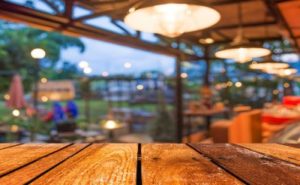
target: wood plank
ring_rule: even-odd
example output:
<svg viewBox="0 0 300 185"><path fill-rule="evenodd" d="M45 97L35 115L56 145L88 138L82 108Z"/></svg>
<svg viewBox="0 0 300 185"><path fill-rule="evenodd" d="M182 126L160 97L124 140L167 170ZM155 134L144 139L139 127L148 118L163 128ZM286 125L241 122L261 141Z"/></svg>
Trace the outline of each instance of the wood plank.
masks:
<svg viewBox="0 0 300 185"><path fill-rule="evenodd" d="M300 144L282 144L284 145L296 148L300 148Z"/></svg>
<svg viewBox="0 0 300 185"><path fill-rule="evenodd" d="M276 144L238 144L241 146L249 149L255 151L281 159L292 163L300 165L300 149L282 145Z"/></svg>
<svg viewBox="0 0 300 185"><path fill-rule="evenodd" d="M83 148L87 146L89 144L75 144L77 145L72 145L67 147L41 159L24 167L6 175L4 177L0 178L0 184L3 185L11 185L9 184L19 185L26 184L46 171L72 156L83 149Z"/></svg>
<svg viewBox="0 0 300 185"><path fill-rule="evenodd" d="M0 177L12 171L36 160L48 154L49 154L69 145L70 144L23 144L25 145L20 145L15 147L4 149L6 150L0 150Z"/></svg>
<svg viewBox="0 0 300 185"><path fill-rule="evenodd" d="M15 143L0 143L0 150L11 147L16 146L21 144Z"/></svg>
<svg viewBox="0 0 300 185"><path fill-rule="evenodd" d="M191 184L195 185L200 184L220 184L225 185L242 184L241 182L217 166L212 163L206 158L202 156L197 152L184 144L143 144L142 147L142 184L145 185L155 184L172 185L180 184L181 185L187 185Z"/></svg>
<svg viewBox="0 0 300 185"><path fill-rule="evenodd" d="M136 180L137 152L137 144L93 144L69 159L52 170L39 178L32 182L32 184L62 184L66 185L91 184L110 184L127 185L131 185L135 184Z"/></svg>
<svg viewBox="0 0 300 185"><path fill-rule="evenodd" d="M300 167L291 163L274 158L240 147L229 144L202 145L202 144L189 144L201 153L208 157L216 163L224 168L242 179L246 182L250 184L257 184L266 185L264 184L280 185L284 184L295 185L300 183Z"/></svg>

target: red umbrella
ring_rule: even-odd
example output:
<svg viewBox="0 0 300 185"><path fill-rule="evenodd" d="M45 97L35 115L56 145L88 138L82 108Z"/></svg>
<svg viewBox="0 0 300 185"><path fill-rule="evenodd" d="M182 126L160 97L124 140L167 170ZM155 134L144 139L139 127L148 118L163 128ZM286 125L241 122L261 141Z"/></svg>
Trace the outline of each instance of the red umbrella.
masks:
<svg viewBox="0 0 300 185"><path fill-rule="evenodd" d="M16 74L14 76L10 85L9 93L9 97L6 103L7 106L11 108L13 108L20 109L25 107L26 105L25 99L24 98L24 94L22 81L20 75Z"/></svg>

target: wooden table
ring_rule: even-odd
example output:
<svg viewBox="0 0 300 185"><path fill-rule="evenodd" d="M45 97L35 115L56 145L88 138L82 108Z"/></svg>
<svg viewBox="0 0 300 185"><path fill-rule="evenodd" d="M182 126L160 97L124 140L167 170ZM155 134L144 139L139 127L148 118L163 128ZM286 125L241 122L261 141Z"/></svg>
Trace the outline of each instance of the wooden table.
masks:
<svg viewBox="0 0 300 185"><path fill-rule="evenodd" d="M284 185L282 184L295 185L300 184L300 149L295 145L289 146L274 144L246 144L242 145L220 144L211 145L191 144L73 144L0 144L0 185L36 184L43 185L48 184L61 185L95 184L132 185L136 184L151 185L184 185L211 184L230 185L241 184Z"/></svg>

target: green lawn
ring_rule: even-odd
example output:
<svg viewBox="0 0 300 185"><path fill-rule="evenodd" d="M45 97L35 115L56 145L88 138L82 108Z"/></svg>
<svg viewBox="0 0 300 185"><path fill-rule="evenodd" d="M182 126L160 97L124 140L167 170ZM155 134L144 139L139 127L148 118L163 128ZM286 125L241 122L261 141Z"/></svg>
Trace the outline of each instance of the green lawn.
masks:
<svg viewBox="0 0 300 185"><path fill-rule="evenodd" d="M108 113L108 104L106 101L100 100L91 100L89 101L90 113L90 121L93 123L97 123L101 118L102 117ZM125 107L133 109L146 111L154 113L157 112L157 105L155 104L146 104L148 103L140 104L134 104L134 105L127 102L123 102L119 103L114 103L112 104L112 108L116 108ZM84 100L75 100L77 107L78 105L79 111L79 120L83 121L87 120L85 118L85 104ZM4 101L0 101L0 121L2 119L1 118L11 116L11 110L5 106L5 102ZM49 111L51 111L53 102L48 102L46 103L40 103L41 106L45 109ZM168 110L172 110L173 105L168 105ZM61 102L62 106L65 106L65 102Z"/></svg>
<svg viewBox="0 0 300 185"><path fill-rule="evenodd" d="M97 122L103 116L107 114L108 110L108 104L106 101L100 100L90 100L89 103L90 112L90 116L91 122ZM152 112L156 112L156 105L154 104L140 104L134 105L130 104L127 102L122 102L120 103L113 103L112 106L114 108L125 107L130 108L147 111ZM85 120L85 104L84 100L75 100L77 107L78 105L79 111L79 120ZM52 104L52 103L48 102L50 103L42 103L42 104L47 110L51 110ZM0 109L0 116L2 111L3 106L1 106ZM65 103L66 102L62 102L63 107Z"/></svg>

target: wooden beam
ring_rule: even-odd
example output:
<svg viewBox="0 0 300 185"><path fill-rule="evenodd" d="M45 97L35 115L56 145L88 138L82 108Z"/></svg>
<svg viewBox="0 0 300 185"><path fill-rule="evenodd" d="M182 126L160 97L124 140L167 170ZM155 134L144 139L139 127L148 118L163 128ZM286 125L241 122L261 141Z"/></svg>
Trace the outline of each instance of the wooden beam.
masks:
<svg viewBox="0 0 300 185"><path fill-rule="evenodd" d="M243 3L248 2L259 1L263 1L261 0L227 0L223 1L215 1L217 2L207 3L211 6L219 6L232 4Z"/></svg>
<svg viewBox="0 0 300 185"><path fill-rule="evenodd" d="M42 0L44 3L48 5L51 9L55 11L56 14L61 14L61 11L60 13L59 8L50 1L48 0Z"/></svg>
<svg viewBox="0 0 300 185"><path fill-rule="evenodd" d="M254 27L258 27L274 25L278 24L277 21L269 21L265 22L265 21L263 22L249 23L245 23L241 25L241 27L245 28ZM229 29L238 29L240 26L239 24L229 24L231 25L214 26L210 28L209 28L205 31L217 31ZM186 33L182 36L184 37L186 35L196 35L203 32L203 30L198 30L200 31L197 31Z"/></svg>
<svg viewBox="0 0 300 185"><path fill-rule="evenodd" d="M243 23L242 25L236 24L227 25L219 26L215 26L208 29L210 30L218 30L231 29L235 29L240 27L240 26L244 28L251 27L260 27L265 26L276 25L277 23L276 19L275 21L266 21L262 22L248 23Z"/></svg>
<svg viewBox="0 0 300 185"><path fill-rule="evenodd" d="M125 5L124 1L122 4L113 5L109 6L101 7L101 9L96 9L93 14L83 16L76 19L75 20L75 21L80 22L97 17L105 15L109 16L113 16L113 15L122 13L126 13L134 3L133 2L129 3L128 1Z"/></svg>
<svg viewBox="0 0 300 185"><path fill-rule="evenodd" d="M271 0L266 0L265 3L265 4L276 19L278 19L282 26L284 26L288 32L290 37L293 41L294 42L294 46L298 49L299 52L300 48L296 39L293 35L293 34L288 24L281 13L275 2Z"/></svg>
<svg viewBox="0 0 300 185"><path fill-rule="evenodd" d="M67 19L72 19L73 15L73 10L74 0L65 0L65 17L69 18Z"/></svg>
<svg viewBox="0 0 300 185"><path fill-rule="evenodd" d="M277 41L282 40L282 37L280 36L276 37L272 37L264 38L265 37L257 38L246 38L249 40L255 42L262 42L273 41ZM233 39L227 39L229 40L217 41L213 43L215 44L225 44L229 43L233 41Z"/></svg>
<svg viewBox="0 0 300 185"><path fill-rule="evenodd" d="M74 19L74 21L78 22L82 22L86 20L91 19L105 15L111 14L112 13L116 11L117 10L108 10L106 11L94 12L94 13L87 15L82 16L78 18Z"/></svg>
<svg viewBox="0 0 300 185"><path fill-rule="evenodd" d="M161 54L171 56L176 56L183 52L176 49L169 47L162 46L146 42L134 37L121 35L111 32L86 25L82 23L77 23L69 24L69 20L64 17L60 16L56 16L47 14L21 6L14 4L2 1L0 1L0 18L9 20L28 24L35 27L49 31L59 31L65 34L73 36L84 36L103 41L110 42L116 44L125 46L144 50ZM183 54L186 58L190 60L200 60L203 58L198 56L184 53Z"/></svg>
<svg viewBox="0 0 300 185"><path fill-rule="evenodd" d="M121 30L128 35L132 36L132 33L131 33L121 25L115 20L113 20L112 18L111 23L117 27Z"/></svg>

